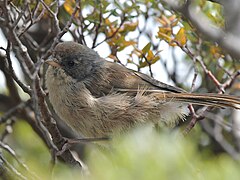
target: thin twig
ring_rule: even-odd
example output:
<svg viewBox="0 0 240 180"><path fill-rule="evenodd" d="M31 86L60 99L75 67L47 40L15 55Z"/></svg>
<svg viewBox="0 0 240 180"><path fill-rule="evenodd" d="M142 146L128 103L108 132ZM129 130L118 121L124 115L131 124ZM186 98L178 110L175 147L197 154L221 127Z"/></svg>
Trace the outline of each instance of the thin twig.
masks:
<svg viewBox="0 0 240 180"><path fill-rule="evenodd" d="M11 47L11 43L8 39L8 43L6 51L7 58L8 64L8 71L11 76L15 81L22 89L25 92L30 95L31 93L31 88L23 83L23 82L20 81L18 77L17 77L13 68L12 63L10 56Z"/></svg>
<svg viewBox="0 0 240 180"><path fill-rule="evenodd" d="M94 39L93 37L92 49L93 48L97 47L95 46L97 38L99 34L99 30L101 26L102 20L102 5L100 0L99 7L99 12L100 10L99 17L99 22L96 27Z"/></svg>
<svg viewBox="0 0 240 180"><path fill-rule="evenodd" d="M96 47L103 43L104 42L105 42L110 39L114 37L119 31L124 23L126 19L125 14L122 15L124 16L122 16L120 24L116 30L109 36L105 37L105 39L95 45L95 47Z"/></svg>
<svg viewBox="0 0 240 180"><path fill-rule="evenodd" d="M22 102L16 106L12 108L5 113L0 118L0 124L3 123L4 123L10 118L16 115L16 113L22 109L23 109L31 103L31 102L30 98L28 101Z"/></svg>

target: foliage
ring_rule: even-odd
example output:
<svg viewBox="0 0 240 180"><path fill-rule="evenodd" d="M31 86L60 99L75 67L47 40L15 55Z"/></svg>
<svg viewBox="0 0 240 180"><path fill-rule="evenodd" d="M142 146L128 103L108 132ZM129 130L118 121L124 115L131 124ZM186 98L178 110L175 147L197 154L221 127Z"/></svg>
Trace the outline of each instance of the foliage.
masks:
<svg viewBox="0 0 240 180"><path fill-rule="evenodd" d="M101 56L105 53L108 59L147 73L154 77L159 73L162 78L165 74L171 83L190 91L219 93L226 92L238 95L239 87L239 50L232 46L237 38L234 33L240 20L229 21L228 13L224 12L227 8L224 3L220 4L204 0L192 1L188 0L181 4L176 4L172 1L136 0L127 1L107 0L76 0L54 1L44 0L35 1L16 0L0 2L0 27L6 39L6 46L0 44L0 69L5 79L5 84L0 94L0 143L0 148L4 151L0 155L1 168L0 173L7 179L10 173L22 180L26 175L30 178L44 174L40 179L48 179L51 175L53 166L53 177L65 179L79 177L79 169L68 168L67 163L76 166L77 162L69 150L59 155L58 153L65 144L65 139L61 136L75 137L71 130L62 123L52 110L47 99L44 76L46 68L43 63L50 55L52 50L58 42L65 40L72 40L90 47L98 51ZM236 179L239 174L236 168L238 163L233 160L239 160L240 145L238 117L232 114L239 112L228 109L224 110L196 107L191 109L192 116L178 127L187 134L186 139L179 137L174 137L173 133L163 132L159 134L145 129L139 129L121 137L114 138L113 149L100 151L96 146L92 146L86 150L88 155L83 154L82 148L74 149L78 155L85 158L91 173L87 178L92 179L151 179L190 179L195 178L222 179L229 178ZM16 75L16 68L12 65L14 61L18 62L22 76ZM201 26L196 20L208 20ZM55 164L57 154L61 161ZM165 52L171 52L166 56ZM182 136L178 133L174 136Z"/></svg>
<svg viewBox="0 0 240 180"><path fill-rule="evenodd" d="M166 132L158 134L150 128L140 128L116 140L113 144L113 153L96 151L91 152L89 160L89 166L93 173L90 179L194 179L226 179L228 178L235 179L239 178L238 163L234 162L228 157L224 155L217 157L214 156L206 158L205 153L199 154L196 144L192 138L183 138L179 133L172 133Z"/></svg>
<svg viewBox="0 0 240 180"><path fill-rule="evenodd" d="M159 133L155 131L150 127L140 127L120 137L116 137L113 142L109 142L108 146L100 147L96 144L88 145L86 159L87 159L88 171L79 172L79 169L70 168L62 163L58 162L51 172L49 161L49 153L36 134L32 134L30 127L25 122L20 122L17 127L14 127L16 138L14 140L22 143L14 146L18 149L25 149L18 153L26 162L31 171L35 172L40 179L48 179L51 177L54 179L105 179L143 179L202 179L238 179L240 174L238 168L239 164L224 154L217 156L208 153L206 149L199 152L198 146L194 138L190 136L185 139L180 132L170 132L166 130ZM34 138L35 144L30 140ZM20 133L24 130L25 134Z"/></svg>

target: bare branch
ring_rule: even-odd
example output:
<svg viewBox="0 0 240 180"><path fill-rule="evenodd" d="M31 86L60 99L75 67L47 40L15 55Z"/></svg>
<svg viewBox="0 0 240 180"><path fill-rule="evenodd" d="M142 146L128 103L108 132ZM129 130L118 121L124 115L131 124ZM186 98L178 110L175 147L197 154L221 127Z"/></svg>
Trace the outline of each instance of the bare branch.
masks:
<svg viewBox="0 0 240 180"><path fill-rule="evenodd" d="M23 89L23 91L29 94L30 96L31 92L31 88L23 83L23 81L22 83L16 75L14 70L12 66L12 62L10 56L11 47L11 43L12 42L8 41L8 44L6 52L7 56L8 66L8 72L19 86Z"/></svg>

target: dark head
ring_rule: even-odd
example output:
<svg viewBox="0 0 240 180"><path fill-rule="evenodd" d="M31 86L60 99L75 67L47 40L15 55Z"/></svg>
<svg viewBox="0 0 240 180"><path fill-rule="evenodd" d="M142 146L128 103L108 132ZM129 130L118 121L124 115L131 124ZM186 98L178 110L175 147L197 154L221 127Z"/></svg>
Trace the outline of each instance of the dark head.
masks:
<svg viewBox="0 0 240 180"><path fill-rule="evenodd" d="M75 79L79 80L83 79L87 76L92 73L92 69L95 64L101 62L100 57L95 51L83 45L73 42L62 42L64 43L59 43L55 48L52 55L52 56L53 57L45 62L52 66L57 70L60 68L63 69L66 74L69 75Z"/></svg>

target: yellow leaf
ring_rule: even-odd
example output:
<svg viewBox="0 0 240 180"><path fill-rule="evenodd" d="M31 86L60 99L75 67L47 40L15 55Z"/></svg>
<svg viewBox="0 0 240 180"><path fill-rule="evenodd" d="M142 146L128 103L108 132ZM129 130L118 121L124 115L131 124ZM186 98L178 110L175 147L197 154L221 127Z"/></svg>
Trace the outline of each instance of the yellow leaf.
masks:
<svg viewBox="0 0 240 180"><path fill-rule="evenodd" d="M148 61L152 61L154 57L154 55L152 51L150 49L148 52L147 59Z"/></svg>
<svg viewBox="0 0 240 180"><path fill-rule="evenodd" d="M210 48L210 52L215 58L219 58L222 57L221 48L217 46L211 46Z"/></svg>
<svg viewBox="0 0 240 180"><path fill-rule="evenodd" d="M171 35L172 29L169 27L159 27L159 32L169 35Z"/></svg>
<svg viewBox="0 0 240 180"><path fill-rule="evenodd" d="M144 55L149 51L151 47L151 43L150 42L146 45L145 46L142 50L142 52Z"/></svg>
<svg viewBox="0 0 240 180"><path fill-rule="evenodd" d="M124 24L124 30L130 31L134 31L138 25L138 21L134 23L130 23Z"/></svg>
<svg viewBox="0 0 240 180"><path fill-rule="evenodd" d="M173 15L168 18L172 23L176 18L176 15Z"/></svg>
<svg viewBox="0 0 240 180"><path fill-rule="evenodd" d="M166 22L166 24L170 25L171 23L169 19L164 15L161 16L162 20Z"/></svg>
<svg viewBox="0 0 240 180"><path fill-rule="evenodd" d="M158 32L158 37L157 35L158 38L166 40L167 42L171 42L172 38L171 40L171 37L161 32Z"/></svg>
<svg viewBox="0 0 240 180"><path fill-rule="evenodd" d="M175 43L177 42L172 41L171 42L170 40L169 45L173 47L178 45Z"/></svg>
<svg viewBox="0 0 240 180"><path fill-rule="evenodd" d="M71 15L74 11L74 8L75 0L67 0L65 1L63 6L67 13Z"/></svg>
<svg viewBox="0 0 240 180"><path fill-rule="evenodd" d="M134 41L124 41L122 44L126 47L131 45L135 45L137 43Z"/></svg>
<svg viewBox="0 0 240 180"><path fill-rule="evenodd" d="M130 59L127 59L127 63L132 63L134 62Z"/></svg>
<svg viewBox="0 0 240 180"><path fill-rule="evenodd" d="M157 18L157 21L164 26L167 26L167 24L163 19Z"/></svg>
<svg viewBox="0 0 240 180"><path fill-rule="evenodd" d="M124 39L120 44L119 42L119 46L118 51L121 51L127 47L133 45L137 44L136 43L135 41L127 41Z"/></svg>
<svg viewBox="0 0 240 180"><path fill-rule="evenodd" d="M185 45L187 40L185 32L185 29L184 28L180 28L180 29L175 37L175 39L178 43L180 46L184 46Z"/></svg>
<svg viewBox="0 0 240 180"><path fill-rule="evenodd" d="M138 65L139 68L143 68L147 66L149 64L145 61L142 62L141 60L139 63L139 67Z"/></svg>
<svg viewBox="0 0 240 180"><path fill-rule="evenodd" d="M111 25L111 23L109 19L107 18L105 19L105 23L107 26Z"/></svg>
<svg viewBox="0 0 240 180"><path fill-rule="evenodd" d="M147 60L151 63L149 64L153 64L157 62L160 58L159 56L153 54L153 53L150 49L148 53Z"/></svg>
<svg viewBox="0 0 240 180"><path fill-rule="evenodd" d="M155 56L152 61L152 65L153 64L159 60L161 58L159 56Z"/></svg>
<svg viewBox="0 0 240 180"><path fill-rule="evenodd" d="M142 68L148 66L150 63L151 65L157 62L160 58L159 56L154 56L153 52L150 50L149 49L147 57L145 57L147 58L143 60L145 61L140 61L139 64L139 66L137 67Z"/></svg>

